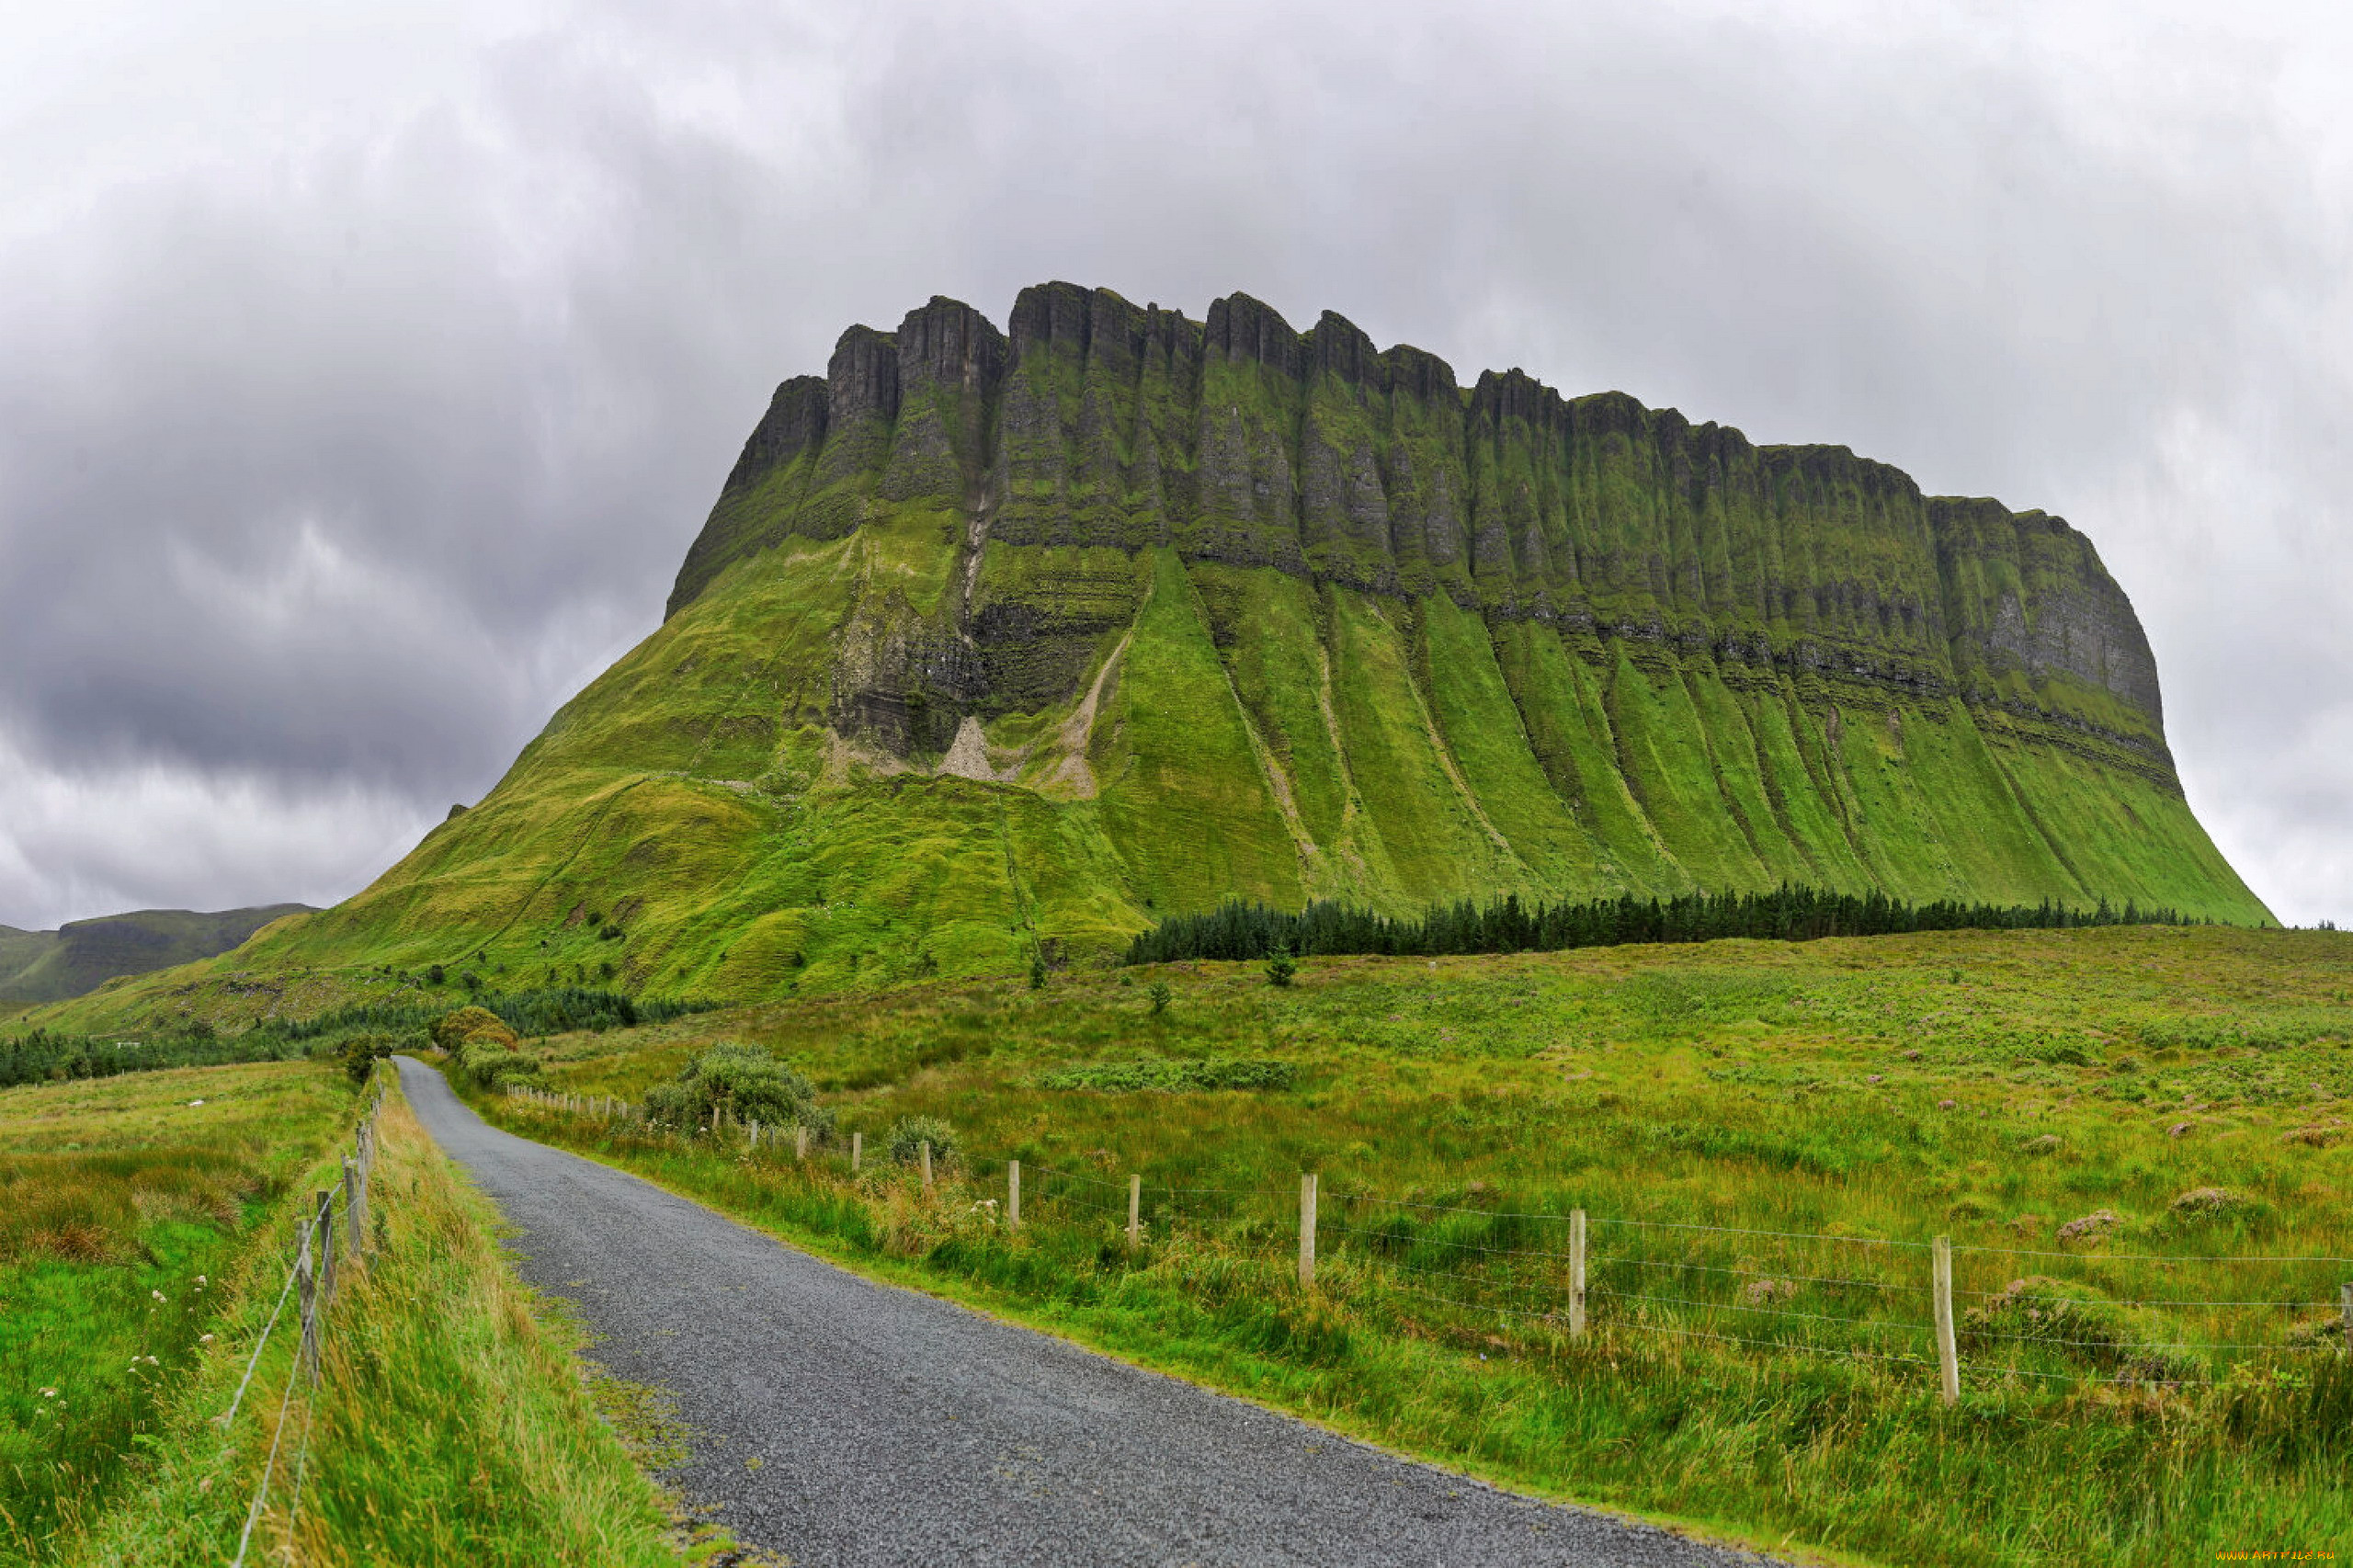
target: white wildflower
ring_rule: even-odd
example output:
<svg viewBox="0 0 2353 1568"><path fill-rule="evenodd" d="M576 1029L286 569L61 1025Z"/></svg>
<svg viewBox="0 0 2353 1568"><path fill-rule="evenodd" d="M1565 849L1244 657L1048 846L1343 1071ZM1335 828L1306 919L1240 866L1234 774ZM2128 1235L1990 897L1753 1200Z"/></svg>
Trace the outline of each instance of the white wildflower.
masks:
<svg viewBox="0 0 2353 1568"><path fill-rule="evenodd" d="M163 1292L158 1290L151 1290L151 1295L153 1300L159 1302L165 1302L166 1299Z"/></svg>
<svg viewBox="0 0 2353 1568"><path fill-rule="evenodd" d="M208 1333L200 1336L199 1341L200 1344L209 1344L213 1342L215 1336L211 1334Z"/></svg>
<svg viewBox="0 0 2353 1568"><path fill-rule="evenodd" d="M203 1106L205 1103L204 1099L199 1098L188 1102L188 1108L196 1108Z"/></svg>
<svg viewBox="0 0 2353 1568"><path fill-rule="evenodd" d="M40 1391L42 1397L51 1399L58 1397L59 1391L52 1387L44 1387Z"/></svg>

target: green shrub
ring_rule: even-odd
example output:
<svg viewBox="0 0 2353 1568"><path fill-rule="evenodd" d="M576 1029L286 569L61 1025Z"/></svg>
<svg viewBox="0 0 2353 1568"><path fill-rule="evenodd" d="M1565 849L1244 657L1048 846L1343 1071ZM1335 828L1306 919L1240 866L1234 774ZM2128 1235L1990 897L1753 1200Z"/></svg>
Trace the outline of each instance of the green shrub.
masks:
<svg viewBox="0 0 2353 1568"><path fill-rule="evenodd" d="M469 1005L448 1013L432 1022L429 1031L434 1045L442 1050L455 1051L466 1040L486 1033L503 1034L510 1043L517 1037L497 1015L482 1006Z"/></svg>
<svg viewBox="0 0 2353 1568"><path fill-rule="evenodd" d="M514 1081L538 1078L542 1072L539 1059L516 1050L510 1038L486 1032L463 1040L452 1056L458 1070L486 1089L499 1091Z"/></svg>
<svg viewBox="0 0 2353 1568"><path fill-rule="evenodd" d="M953 1155L958 1146L957 1135L950 1124L938 1118L918 1115L902 1117L892 1127L886 1136L887 1153L893 1163L912 1165L919 1161L921 1145L928 1141L935 1164L944 1162Z"/></svg>
<svg viewBox="0 0 2353 1568"><path fill-rule="evenodd" d="M336 1058L355 1084L364 1084L371 1074L375 1062L388 1058L404 1043L390 1033L369 1032L351 1036L342 1041L336 1051Z"/></svg>
<svg viewBox="0 0 2353 1568"><path fill-rule="evenodd" d="M1287 947L1279 947L1267 960L1267 972L1269 983L1278 987L1288 987L1292 983L1298 965Z"/></svg>
<svg viewBox="0 0 2353 1568"><path fill-rule="evenodd" d="M821 1134L830 1130L832 1115L815 1104L815 1091L807 1079L764 1047L738 1041L722 1041L699 1053L669 1084L655 1085L642 1101L648 1120L674 1126L707 1125L722 1115L737 1121L754 1120L771 1125L801 1124Z"/></svg>
<svg viewBox="0 0 2353 1568"><path fill-rule="evenodd" d="M1147 991L1151 1014L1155 1017L1165 1015L1173 997L1172 988L1164 981L1154 981Z"/></svg>
<svg viewBox="0 0 2353 1568"><path fill-rule="evenodd" d="M1296 1079L1297 1066L1289 1061L1231 1059L1194 1061L1153 1060L1077 1065L1043 1074L1035 1082L1042 1089L1111 1092L1289 1089Z"/></svg>

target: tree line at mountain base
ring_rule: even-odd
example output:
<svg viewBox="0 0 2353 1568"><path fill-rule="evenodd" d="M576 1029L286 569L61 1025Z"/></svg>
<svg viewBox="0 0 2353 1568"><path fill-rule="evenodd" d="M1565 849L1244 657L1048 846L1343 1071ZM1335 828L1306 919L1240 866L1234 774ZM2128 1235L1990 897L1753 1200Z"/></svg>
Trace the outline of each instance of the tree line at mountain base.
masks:
<svg viewBox="0 0 2353 1568"><path fill-rule="evenodd" d="M2104 897L2089 911L2052 902L2029 906L1942 900L1915 904L1875 892L1860 895L1785 884L1772 892L1699 892L1666 898L1524 903L1515 894L1480 906L1467 900L1433 907L1419 916L1393 917L1345 903L1314 900L1294 914L1255 903L1229 902L1210 912L1172 916L1133 938L1124 960L1131 965L1196 960L1259 960L1278 955L1450 956L1538 951L1638 943L1689 943L1736 937L1790 941L1967 929L2006 930L2203 923L2171 910L2111 905Z"/></svg>

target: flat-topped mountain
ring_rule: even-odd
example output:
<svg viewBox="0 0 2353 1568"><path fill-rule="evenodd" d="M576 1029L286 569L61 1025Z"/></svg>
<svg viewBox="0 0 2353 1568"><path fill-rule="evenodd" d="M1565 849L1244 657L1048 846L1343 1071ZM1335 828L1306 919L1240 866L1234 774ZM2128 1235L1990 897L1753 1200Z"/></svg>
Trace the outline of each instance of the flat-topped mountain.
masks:
<svg viewBox="0 0 2353 1568"><path fill-rule="evenodd" d="M2007 903L2132 901L2236 921L2268 918L2188 809L2165 744L2155 662L2133 611L2085 537L2059 519L1984 500L1925 496L1904 473L1837 447L1768 447L1614 392L1567 399L1514 369L1461 383L1447 363L1414 347L1381 349L1336 314L1303 334L1247 296L1216 301L1204 319L1055 283L1022 291L1004 332L969 306L937 298L888 332L851 327L825 371L780 385L680 570L663 626L561 710L494 790L346 905L266 934L234 963L505 964L514 981L612 975L630 986L726 997L1010 968L1112 948L1157 917L1242 896L1288 905L1331 895L1402 912L1444 899L1813 886Z"/></svg>

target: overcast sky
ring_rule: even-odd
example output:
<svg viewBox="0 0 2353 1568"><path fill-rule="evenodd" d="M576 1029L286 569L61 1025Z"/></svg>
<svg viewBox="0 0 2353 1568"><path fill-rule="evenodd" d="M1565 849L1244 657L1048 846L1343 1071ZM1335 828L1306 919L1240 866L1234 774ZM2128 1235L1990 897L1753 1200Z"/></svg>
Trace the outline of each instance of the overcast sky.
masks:
<svg viewBox="0 0 2353 1568"><path fill-rule="evenodd" d="M1569 393L1613 388L1776 441L1834 441L1907 468L1926 487L2060 512L2088 533L2140 611L2157 653L2171 741L2195 809L2260 895L2291 923L2353 913L2353 7L2182 5L1335 4L0 4L0 923L31 927L131 907L336 900L359 889L457 801L477 800L557 704L654 626L676 567L776 381L822 368L837 332L949 293L1002 321L1021 285L1060 278L1187 309L1245 290L1307 326L1324 307L1476 371L1518 364Z"/></svg>

